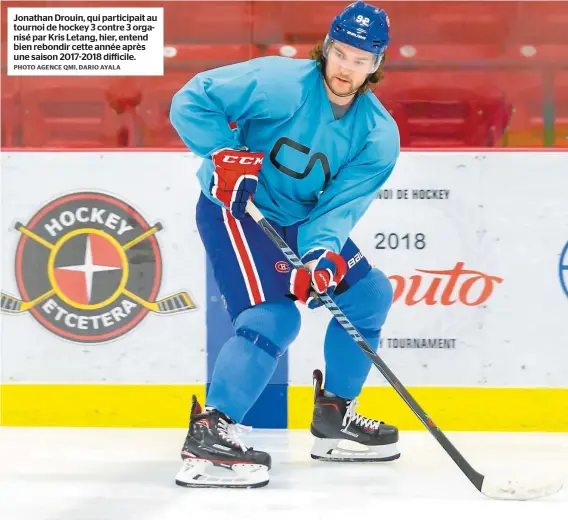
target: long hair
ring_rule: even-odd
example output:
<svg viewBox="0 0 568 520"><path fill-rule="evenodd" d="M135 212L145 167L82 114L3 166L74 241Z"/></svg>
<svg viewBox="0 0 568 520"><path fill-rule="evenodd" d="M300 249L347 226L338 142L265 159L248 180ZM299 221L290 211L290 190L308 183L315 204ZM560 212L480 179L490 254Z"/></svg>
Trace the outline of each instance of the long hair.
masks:
<svg viewBox="0 0 568 520"><path fill-rule="evenodd" d="M375 87L384 80L385 73L384 72L384 67L386 59L385 55L378 69L370 75L368 79L357 91L357 95L361 95L365 93L369 90L374 90ZM325 64L326 60L323 54L323 43L320 43L312 48L309 53L309 58L317 61L323 74L325 70Z"/></svg>

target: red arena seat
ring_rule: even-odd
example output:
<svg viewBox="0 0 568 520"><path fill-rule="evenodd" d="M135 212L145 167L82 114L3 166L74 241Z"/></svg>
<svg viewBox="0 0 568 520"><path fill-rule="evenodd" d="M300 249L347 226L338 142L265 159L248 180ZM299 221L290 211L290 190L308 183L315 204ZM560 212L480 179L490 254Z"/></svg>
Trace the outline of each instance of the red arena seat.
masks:
<svg viewBox="0 0 568 520"><path fill-rule="evenodd" d="M252 33L252 2L246 1L219 1L211 2L207 1L195 2L183 1L179 2L164 2L165 37L169 42L177 43L252 43L251 37Z"/></svg>
<svg viewBox="0 0 568 520"><path fill-rule="evenodd" d="M21 77L22 145L30 147L114 147L122 145L120 131L120 121L115 110L112 108L110 96L111 82L106 78L89 77L88 81L80 77L42 77L41 82L33 77Z"/></svg>
<svg viewBox="0 0 568 520"><path fill-rule="evenodd" d="M246 61L261 56L257 46L246 44L166 44L164 48L164 53L165 67L169 69L186 69L194 71L199 70L205 70L222 66L238 62Z"/></svg>

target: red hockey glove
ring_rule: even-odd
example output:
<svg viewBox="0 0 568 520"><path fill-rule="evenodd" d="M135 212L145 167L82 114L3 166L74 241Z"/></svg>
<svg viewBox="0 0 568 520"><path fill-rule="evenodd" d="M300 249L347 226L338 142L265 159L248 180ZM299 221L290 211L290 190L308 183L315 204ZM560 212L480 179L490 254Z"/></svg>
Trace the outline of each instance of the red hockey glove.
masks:
<svg viewBox="0 0 568 520"><path fill-rule="evenodd" d="M258 174L261 168L264 156L263 152L253 153L242 150L222 149L212 154L212 158L215 168L210 188L212 195L222 203L224 207L228 209L235 218L242 219L246 214L246 202L254 196L258 183Z"/></svg>
<svg viewBox="0 0 568 520"><path fill-rule="evenodd" d="M299 301L305 304L312 309L320 306L322 304L316 299L317 294L322 294L326 292L331 295L347 273L348 267L346 262L341 256L326 249L317 249L307 253L302 257L302 261L306 266L306 268L298 269L294 269L291 275L290 284L291 293L295 295Z"/></svg>

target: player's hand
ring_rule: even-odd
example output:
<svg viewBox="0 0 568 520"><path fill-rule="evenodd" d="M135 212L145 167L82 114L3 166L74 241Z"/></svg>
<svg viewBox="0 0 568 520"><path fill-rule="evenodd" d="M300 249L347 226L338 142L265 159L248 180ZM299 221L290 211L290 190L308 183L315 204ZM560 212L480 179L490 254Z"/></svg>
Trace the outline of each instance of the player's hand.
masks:
<svg viewBox="0 0 568 520"><path fill-rule="evenodd" d="M301 258L306 267L299 269L294 269L291 274L290 285L291 293L297 297L299 301L305 304L312 309L320 306L321 302L317 298L317 294L327 293L331 295L347 273L348 267L346 262L340 255L325 249L317 249L307 253Z"/></svg>
<svg viewBox="0 0 568 520"><path fill-rule="evenodd" d="M242 219L246 214L246 202L253 197L258 185L258 174L261 168L264 156L262 152L254 153L242 150L222 149L212 154L212 158L215 168L210 188L212 195L222 203L225 208L229 210L235 218Z"/></svg>

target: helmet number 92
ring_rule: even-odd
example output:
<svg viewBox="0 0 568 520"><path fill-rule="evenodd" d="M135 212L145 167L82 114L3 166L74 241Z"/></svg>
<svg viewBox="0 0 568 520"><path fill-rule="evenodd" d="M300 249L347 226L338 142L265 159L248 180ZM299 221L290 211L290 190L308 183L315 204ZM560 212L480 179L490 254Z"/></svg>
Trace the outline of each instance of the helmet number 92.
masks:
<svg viewBox="0 0 568 520"><path fill-rule="evenodd" d="M370 22L370 19L361 15L358 15L356 18L356 22L361 25L364 26L368 27Z"/></svg>

